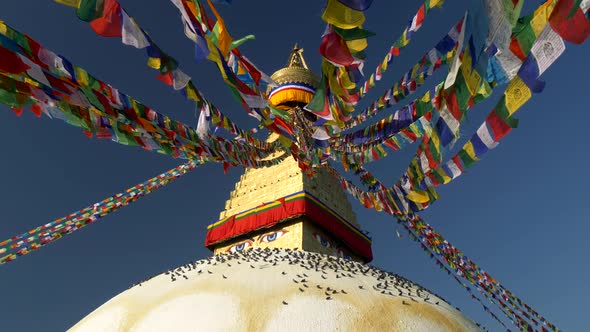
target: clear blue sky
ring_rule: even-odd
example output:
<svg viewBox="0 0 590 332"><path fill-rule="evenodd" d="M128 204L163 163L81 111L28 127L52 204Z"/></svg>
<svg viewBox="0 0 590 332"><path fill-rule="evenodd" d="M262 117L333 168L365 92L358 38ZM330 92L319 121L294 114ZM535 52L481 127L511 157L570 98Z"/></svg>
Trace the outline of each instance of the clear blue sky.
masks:
<svg viewBox="0 0 590 332"><path fill-rule="evenodd" d="M520 126L465 175L440 190L441 199L421 215L465 253L509 289L563 330L582 331L587 324L586 308L590 287L587 282L590 266L588 262L590 224L586 190L590 185L587 139L590 42L580 46L568 44L566 52L542 77L548 82L544 93L535 96L518 114ZM34 253L0 267L0 329L7 331L60 331L70 327L101 304L140 280L181 264L211 255L203 246L206 225L216 220L242 170L232 169L224 176L221 165L213 164L201 168L136 203ZM58 120L38 119L27 110L19 119L8 108L0 106L0 140L2 144L0 200L0 238L4 239L70 213L175 166L183 161L110 142L87 138L78 128L71 127ZM144 52L122 45L119 40L97 37L85 23L78 21L72 9L47 0L3 1L0 18L107 82L165 114L195 126L194 107L182 97L155 79L155 72L146 66ZM324 27L321 17L322 1L237 1L220 9L234 37L254 33L257 39L242 46L242 51L268 74L283 66L295 41L305 48L308 63L318 72L320 60L317 50ZM457 283L436 267L417 245L406 237L398 240L391 217L353 205L362 225L373 234L374 265L406 277L438 293L469 316L494 331L501 329ZM183 35L178 12L169 1L120 0L126 9L167 52L176 57L206 95L246 128L255 125L231 97L211 62L194 63L192 45ZM468 1L448 1L443 10L432 14L409 47L396 59L378 87L365 100L371 101L394 82L462 16ZM375 67L418 7L420 1L376 1L368 12L365 28L378 33L369 42L367 69ZM388 185L398 179L415 151L415 146L368 166ZM497 98L471 110L464 132L470 134L482 121ZM529 1L523 14L542 2Z"/></svg>

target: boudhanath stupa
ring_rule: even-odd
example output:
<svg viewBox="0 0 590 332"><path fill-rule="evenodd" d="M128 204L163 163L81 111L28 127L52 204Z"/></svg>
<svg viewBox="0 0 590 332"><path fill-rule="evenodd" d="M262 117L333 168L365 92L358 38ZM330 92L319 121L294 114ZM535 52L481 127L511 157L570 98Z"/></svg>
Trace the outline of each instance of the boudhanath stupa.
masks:
<svg viewBox="0 0 590 332"><path fill-rule="evenodd" d="M467 331L480 330L479 326L434 293L398 275L367 265L372 260L371 239L361 230L351 206L338 181L327 168L320 168L313 177L301 170L294 158L288 156L280 163L270 167L246 170L230 194L218 221L209 226L205 244L213 253L213 257L188 263L139 283L108 301L72 327L70 331L356 331ZM278 84L269 93L269 100L276 107L292 114L310 101L319 80L308 68L300 48L295 47L290 55L287 66L275 72L271 78ZM270 135L269 140L278 139L278 135Z"/></svg>

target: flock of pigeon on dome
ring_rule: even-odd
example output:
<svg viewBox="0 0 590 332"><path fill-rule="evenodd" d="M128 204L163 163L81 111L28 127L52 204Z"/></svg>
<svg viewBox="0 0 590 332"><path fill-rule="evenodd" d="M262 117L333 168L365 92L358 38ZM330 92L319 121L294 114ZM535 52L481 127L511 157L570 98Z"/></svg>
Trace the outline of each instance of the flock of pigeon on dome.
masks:
<svg viewBox="0 0 590 332"><path fill-rule="evenodd" d="M121 39L122 43L146 51L148 67L158 71L157 78L193 102L200 111L197 128L192 128L155 111L43 46L32 38L0 21L0 101L20 116L26 107L39 118L43 114L81 128L85 135L145 149L187 160L184 164L81 210L0 242L0 266L61 238L138 199L207 162L249 168L268 167L292 156L310 177L320 167L328 167L347 192L364 206L393 215L397 221L436 263L460 284L503 326L506 319L520 330L558 331L556 327L479 267L416 214L438 199L436 187L450 183L478 161L518 124L514 115L532 96L545 88L539 76L566 50L564 41L581 45L590 34L590 0L547 0L529 14L520 16L524 0L474 0L464 17L399 80L366 108L357 110L358 103L379 81L393 59L401 53L431 14L443 6L444 0L425 0L378 66L366 76L362 72L368 38L373 34L362 28L371 0L327 0L322 16L327 26L318 49L322 57L321 79L289 83L309 98L301 113L290 111L293 106L273 102L272 96L284 87L262 72L238 49L248 38L234 40L212 2L195 0L170 0L178 9L187 37L195 43L196 59L214 62L228 87L247 113L259 121L258 128L242 129L201 93L176 60L163 50L124 9L116 0L54 0L59 3L75 8L78 18L88 23L98 35ZM387 157L386 147L395 151L417 141L419 146L406 171L396 183L388 187L372 175L363 164ZM503 95L478 129L454 156L448 156L450 148L459 138L466 112L500 88ZM410 101L405 100L441 68L447 68L446 78ZM330 166L328 160L339 163L360 181L360 187ZM253 134L264 128L280 137L273 141L260 140ZM232 140L211 132L210 127L226 131ZM277 150L290 152L275 158Z"/></svg>

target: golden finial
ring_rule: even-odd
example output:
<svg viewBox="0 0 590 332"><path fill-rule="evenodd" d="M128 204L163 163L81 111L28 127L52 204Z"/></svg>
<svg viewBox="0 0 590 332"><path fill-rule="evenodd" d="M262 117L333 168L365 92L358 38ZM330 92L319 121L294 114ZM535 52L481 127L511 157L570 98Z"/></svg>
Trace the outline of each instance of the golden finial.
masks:
<svg viewBox="0 0 590 332"><path fill-rule="evenodd" d="M287 66L273 73L272 79L280 85L284 84L297 82L304 83L315 88L319 84L319 79L308 67L303 54L304 49L299 47L296 42L288 58Z"/></svg>
<svg viewBox="0 0 590 332"><path fill-rule="evenodd" d="M306 69L309 69L307 65L303 56L303 52L304 50L303 48L299 48L297 43L296 42L291 53L288 60L287 67L298 67Z"/></svg>

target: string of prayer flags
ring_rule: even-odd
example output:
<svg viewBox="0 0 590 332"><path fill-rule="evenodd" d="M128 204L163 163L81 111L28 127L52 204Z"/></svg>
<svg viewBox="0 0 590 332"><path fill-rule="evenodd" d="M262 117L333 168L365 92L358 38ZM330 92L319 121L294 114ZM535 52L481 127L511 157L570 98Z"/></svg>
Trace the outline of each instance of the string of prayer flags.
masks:
<svg viewBox="0 0 590 332"><path fill-rule="evenodd" d="M0 242L0 265L8 263L19 257L30 253L42 247L91 224L110 213L114 212L166 185L197 167L199 163L192 161L179 166L119 193L66 216L55 220L35 228L29 231Z"/></svg>
<svg viewBox="0 0 590 332"><path fill-rule="evenodd" d="M449 62L455 55L459 46L458 40L463 27L463 20L461 20L430 50L423 55L418 63L415 64L394 86L383 93L381 97L364 110L351 119L346 125L345 129L350 129L370 118L378 114L381 110L392 106L402 101L418 88L426 83L426 79L434 74L439 69Z"/></svg>
<svg viewBox="0 0 590 332"><path fill-rule="evenodd" d="M456 36L460 30L461 32L462 20L441 40L436 47L428 51L414 67L409 71L390 89L385 92L379 99L348 122L345 128L350 129L363 122L375 115L381 110L392 106L403 100L426 82L425 79L432 75L437 70L447 63L447 59L452 58L457 50L458 43L451 36ZM430 105L431 97L438 95L437 90L441 87L438 85L428 91L421 97L411 102L408 107L418 107L419 114L418 117L425 113L422 106ZM353 135L358 137L360 130L354 133L346 134L341 140L348 143ZM372 129L364 129L365 132L371 133Z"/></svg>
<svg viewBox="0 0 590 332"><path fill-rule="evenodd" d="M170 86L195 103L197 108L202 108L205 102L214 107L195 86L190 76L181 71L176 60L161 49L154 41L120 5L117 0L105 0L104 3L96 0L80 0L77 10L77 14L80 19L89 23L92 29L98 34L103 36L120 38L124 44L145 50L148 57L148 66L159 71L157 79ZM228 130L238 129L240 136L259 146L264 144L241 129L230 120ZM247 112L260 120L260 115L255 110L251 110L242 99L240 99L246 107Z"/></svg>
<svg viewBox="0 0 590 332"><path fill-rule="evenodd" d="M449 275L467 291L471 298L477 301L488 314L502 326L506 329L509 330L505 323L487 306L482 301L479 297L475 295L471 288L464 282L445 264L445 260L437 255L432 249L422 243L421 242L421 238L407 225L397 220L407 232L410 238L415 242L419 243L424 252L431 258L438 267ZM485 293L481 288L477 287L477 291L500 310L505 312L508 319L514 324L515 323L510 312L500 306L500 304L492 300L492 297ZM396 229L396 236L401 237L399 233Z"/></svg>
<svg viewBox="0 0 590 332"><path fill-rule="evenodd" d="M449 268L454 271L457 276L467 281L473 285L479 290L488 293L486 297L501 308L508 318L512 320L518 328L524 331L546 327L553 331L558 331L557 327L551 323L501 284L487 272L484 271L428 224L422 220L419 216L411 214L406 216L396 216L398 222L411 230L422 244L428 248L430 252L446 263Z"/></svg>
<svg viewBox="0 0 590 332"><path fill-rule="evenodd" d="M446 172L439 167L442 161L441 148L445 148L458 139L460 125L464 118L464 113L470 108L490 96L491 87L477 70L470 70L480 66L475 64L472 56L472 47L467 47L464 51L460 63L455 70L457 74L453 76L453 83L443 93L442 99L444 102L438 110L440 114L434 130L430 136L425 136L404 176L410 184L408 191L409 197L421 203L423 208L428 206L428 202L437 196L428 197L417 194L427 188L432 191L435 185L444 184L457 177L457 172ZM512 80L505 96L505 102L496 114L507 114L501 118L506 119L531 96L530 90L519 76L525 77L534 92L542 91L542 83L537 81L536 67L528 66L536 70L518 70L518 80ZM478 160L474 147L478 142L469 141L454 159L464 163L464 167L468 167ZM516 126L516 121L510 120L508 125L501 126L504 132L508 132L510 128ZM498 33L492 29L489 29L488 34ZM512 35L517 36L523 32L519 30ZM499 20L497 18L490 21L492 25ZM485 39L489 42L494 39L489 36ZM494 121L493 124L506 123L501 121ZM479 56L479 61L483 60L483 56ZM496 120L497 116L493 116L491 120ZM535 14L541 15L538 9ZM430 140L431 136L438 140ZM485 76L490 77L486 71ZM471 35L465 37L471 39ZM491 67L486 66L488 71Z"/></svg>
<svg viewBox="0 0 590 332"><path fill-rule="evenodd" d="M461 175L465 169L472 167L475 162L480 160L481 156L498 145L499 140L506 136L517 123L512 116L516 111L522 107L527 100L531 98L532 93L528 86L517 76L508 86L503 96L499 101L495 108L488 116L485 121L473 136L451 160L446 165L439 169L433 171L426 175L425 179L430 177L433 172L437 172L442 173L454 179ZM535 57L532 51L524 62ZM539 44L544 44L547 39L539 39ZM423 188L429 186L422 180L421 187ZM551 30L551 28L548 24L545 28ZM435 181L431 183L435 186L438 185ZM560 44L556 39L556 44Z"/></svg>
<svg viewBox="0 0 590 332"><path fill-rule="evenodd" d="M327 133L330 135L322 135L322 139L317 139L321 163L325 162L329 156L329 152L326 147L328 138L338 135L358 101L358 89L356 83L360 82L361 76L360 68L365 58L364 49L368 46L366 38L373 34L361 28L365 18L363 11L370 7L371 1L350 1L328 0L321 18L328 24L320 45L319 51L323 58L322 65L322 78L319 87L316 91L316 96L304 109L320 117L321 121L315 124L317 132Z"/></svg>
<svg viewBox="0 0 590 332"><path fill-rule="evenodd" d="M433 8L442 8L445 0L425 0L411 20L410 20L401 35L392 45L383 60L365 81L360 85L359 94L361 98L375 86L375 81L380 81L383 74L389 68L394 56L399 56L401 49L409 45L414 33L418 31L423 24L426 18Z"/></svg>
<svg viewBox="0 0 590 332"><path fill-rule="evenodd" d="M532 97L532 93L537 93L541 91L543 86L542 82L537 79L564 51L566 46L561 38L550 25L546 25L533 45L530 52L520 68L516 77L512 79L502 97L476 132L457 154L442 167L432 170L428 170L413 178L414 185L418 182L421 189L448 183L462 174L465 169L472 167L475 162L479 160L483 154L497 146L498 142L517 126L517 121L512 115L517 111ZM447 180L438 181L436 174L443 176ZM542 52L542 47L550 52Z"/></svg>
<svg viewBox="0 0 590 332"><path fill-rule="evenodd" d="M95 78L82 69L72 64L66 59L44 48L34 40L1 23L0 46L13 52L29 69L18 74L0 73L3 82L2 102L20 111L24 106L34 104L32 110L39 116L42 112L51 117L61 119L72 125L83 128L87 136L113 140L121 144L136 146L185 159L207 159L213 161L228 161L254 167L278 163L279 160L263 160L276 149L271 145L267 144L261 146L251 145L245 140L227 140L218 136L205 142L199 138L193 129L158 113L109 85Z"/></svg>
<svg viewBox="0 0 590 332"><path fill-rule="evenodd" d="M265 116L265 112L259 112L255 110L265 108L268 104L268 99L266 95L266 89L275 84L271 78L259 70L255 65L239 52L237 47L248 40L254 39L253 34L235 41L229 34L222 18L211 1L207 1L208 5L213 13L215 19L208 16L204 8L199 1L170 0L180 12L185 29L185 36L195 43L195 59L198 61L206 58L216 63L218 69L233 93L246 108L249 114L261 120Z"/></svg>

